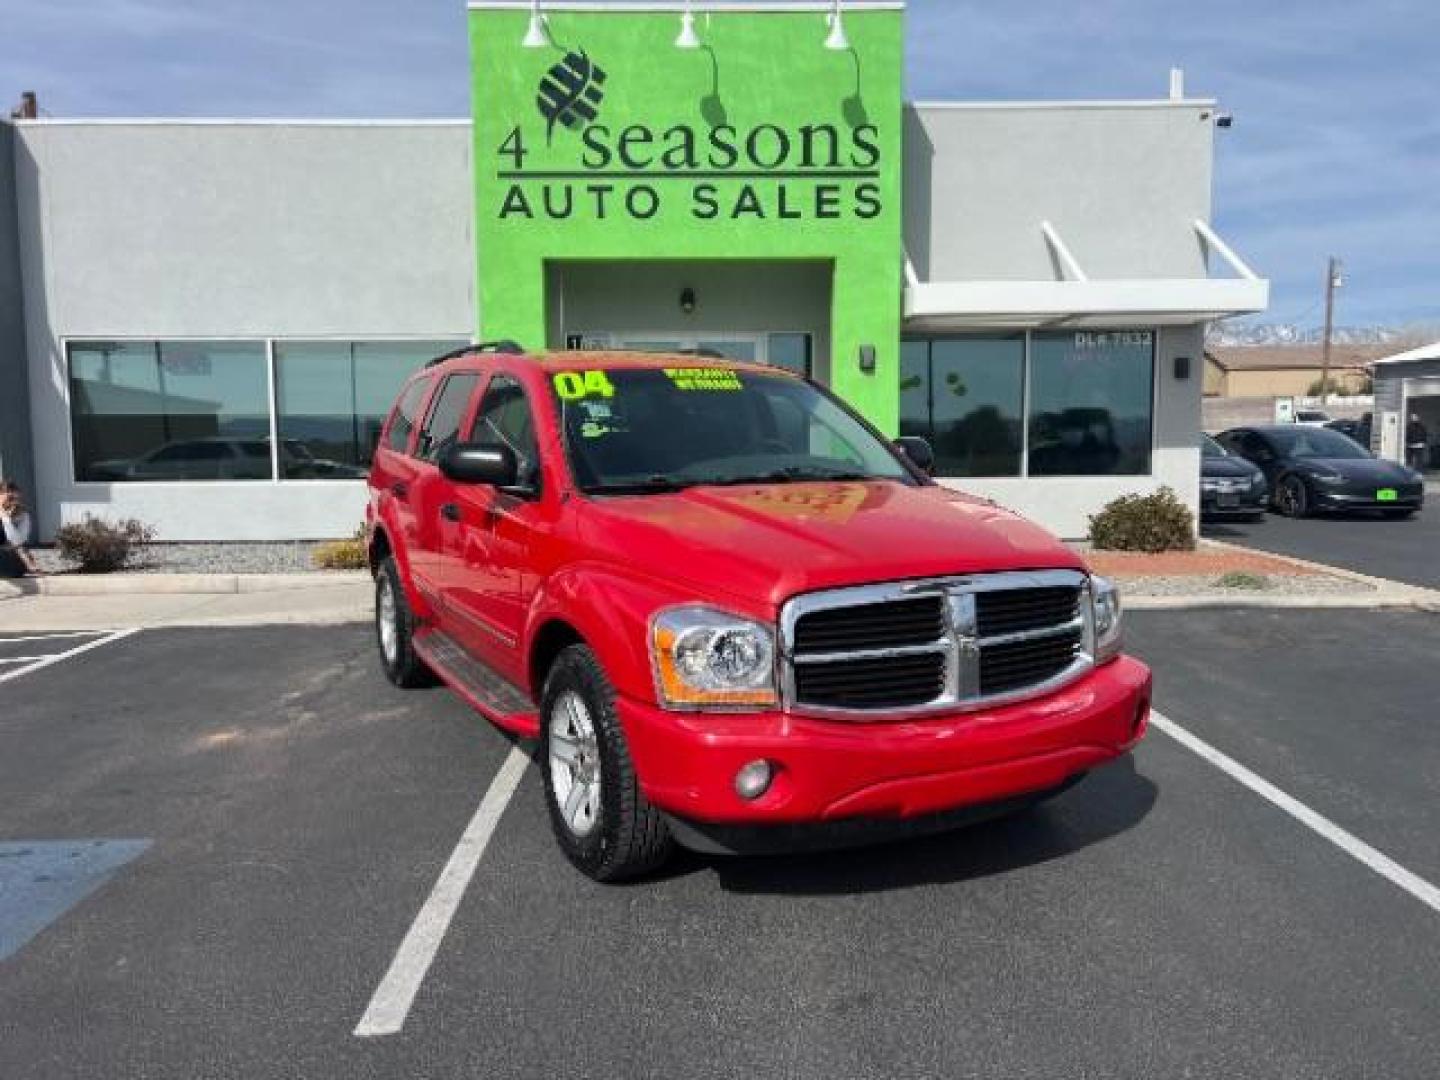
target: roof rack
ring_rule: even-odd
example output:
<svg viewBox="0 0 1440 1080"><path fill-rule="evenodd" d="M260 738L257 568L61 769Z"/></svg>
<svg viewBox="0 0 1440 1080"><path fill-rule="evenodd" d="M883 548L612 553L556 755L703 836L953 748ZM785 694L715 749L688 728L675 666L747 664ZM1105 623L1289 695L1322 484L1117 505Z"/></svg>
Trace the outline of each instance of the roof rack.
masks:
<svg viewBox="0 0 1440 1080"><path fill-rule="evenodd" d="M429 368L463 356L478 353L491 353L511 355L523 355L525 351L524 347L509 338L466 345L431 359L425 366Z"/></svg>

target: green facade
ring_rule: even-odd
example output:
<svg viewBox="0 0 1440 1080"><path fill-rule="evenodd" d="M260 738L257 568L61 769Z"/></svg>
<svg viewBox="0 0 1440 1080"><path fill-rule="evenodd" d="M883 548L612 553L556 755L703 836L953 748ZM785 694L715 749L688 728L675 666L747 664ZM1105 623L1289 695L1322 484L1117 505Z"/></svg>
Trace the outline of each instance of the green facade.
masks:
<svg viewBox="0 0 1440 1080"><path fill-rule="evenodd" d="M901 152L903 33L901 10L848 10L843 20L850 51L825 49L826 18L819 10L696 13L703 50L676 49L679 11L633 13L546 9L553 48L524 49L527 10L478 7L470 10L479 335L563 347L546 339L545 265L550 260L825 260L831 267L831 386L886 431L896 430L901 274ZM861 372L860 346L875 347L874 371Z"/></svg>

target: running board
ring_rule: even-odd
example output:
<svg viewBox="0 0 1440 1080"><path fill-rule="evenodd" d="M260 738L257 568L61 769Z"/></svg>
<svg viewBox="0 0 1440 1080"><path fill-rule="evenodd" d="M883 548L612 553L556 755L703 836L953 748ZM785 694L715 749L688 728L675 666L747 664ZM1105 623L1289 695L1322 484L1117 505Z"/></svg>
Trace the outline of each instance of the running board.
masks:
<svg viewBox="0 0 1440 1080"><path fill-rule="evenodd" d="M433 629L416 636L413 641L414 649L440 678L498 727L525 738L539 738L539 715L534 704L522 689L476 658L442 630Z"/></svg>

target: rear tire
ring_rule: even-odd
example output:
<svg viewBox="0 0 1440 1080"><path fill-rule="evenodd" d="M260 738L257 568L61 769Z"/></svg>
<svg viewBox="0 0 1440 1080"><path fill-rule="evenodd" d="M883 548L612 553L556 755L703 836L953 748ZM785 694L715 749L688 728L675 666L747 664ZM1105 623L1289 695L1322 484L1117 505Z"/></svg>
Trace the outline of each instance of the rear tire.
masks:
<svg viewBox="0 0 1440 1080"><path fill-rule="evenodd" d="M1310 493L1303 479L1294 474L1283 479L1277 489L1275 498L1277 509L1285 516L1295 518L1304 518L1310 514Z"/></svg>
<svg viewBox="0 0 1440 1080"><path fill-rule="evenodd" d="M436 681L434 674L415 651L413 645L414 617L407 600L393 556L387 556L377 569L375 580L375 625L378 650L385 675L395 686L407 689L433 685Z"/></svg>
<svg viewBox="0 0 1440 1080"><path fill-rule="evenodd" d="M616 709L614 688L591 650L583 645L572 645L561 652L546 677L541 703L542 748L540 758L550 822L558 844L569 861L589 877L599 882L614 882L636 877L661 865L671 854L673 841L662 814L650 804L641 791Z"/></svg>

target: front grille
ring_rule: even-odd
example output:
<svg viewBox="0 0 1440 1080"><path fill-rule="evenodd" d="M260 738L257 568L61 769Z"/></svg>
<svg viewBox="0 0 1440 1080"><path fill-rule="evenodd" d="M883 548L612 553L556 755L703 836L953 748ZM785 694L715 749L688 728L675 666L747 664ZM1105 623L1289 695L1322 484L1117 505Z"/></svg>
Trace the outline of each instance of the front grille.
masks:
<svg viewBox="0 0 1440 1080"><path fill-rule="evenodd" d="M1008 701L1088 670L1085 576L1078 571L1035 571L857 587L797 597L786 604L780 619L786 702L796 707L864 713L945 711L979 706L1000 696Z"/></svg>
<svg viewBox="0 0 1440 1080"><path fill-rule="evenodd" d="M980 657L980 694L986 696L1005 693L1047 681L1063 671L1073 663L1081 646L1081 634L1078 628L1072 631L1046 637L982 646Z"/></svg>
<svg viewBox="0 0 1440 1080"><path fill-rule="evenodd" d="M801 617L795 627L794 651L798 654L828 653L929 644L945 636L944 603L941 596L928 596L811 612Z"/></svg>
<svg viewBox="0 0 1440 1080"><path fill-rule="evenodd" d="M1076 618L1080 590L1070 587L1059 586L1047 588L1003 590L976 593L977 633L980 638L1039 629L1067 622Z"/></svg>
<svg viewBox="0 0 1440 1080"><path fill-rule="evenodd" d="M799 665L796 670L797 696L808 704L832 708L858 709L901 708L922 705L936 699L943 692L945 677L945 656L937 652L919 654Z"/></svg>

